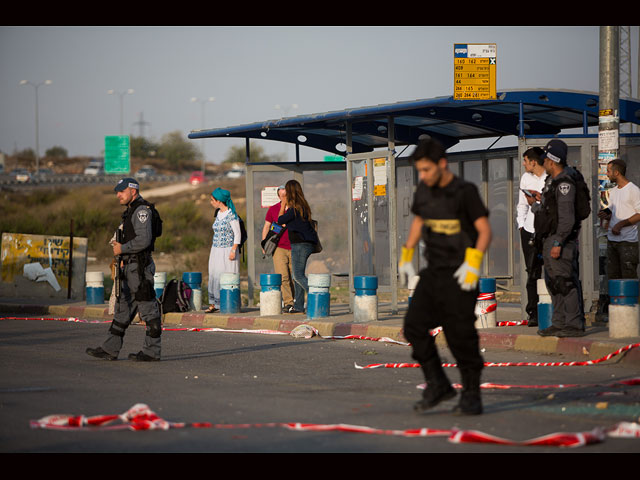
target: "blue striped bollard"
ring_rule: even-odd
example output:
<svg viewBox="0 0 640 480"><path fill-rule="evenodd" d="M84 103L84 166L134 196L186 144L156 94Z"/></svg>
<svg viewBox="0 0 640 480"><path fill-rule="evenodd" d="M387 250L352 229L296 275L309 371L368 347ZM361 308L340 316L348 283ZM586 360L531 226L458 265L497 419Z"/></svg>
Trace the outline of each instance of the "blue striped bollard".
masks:
<svg viewBox="0 0 640 480"><path fill-rule="evenodd" d="M103 272L86 272L85 276L86 282L86 303L90 305L104 304L104 276Z"/></svg>
<svg viewBox="0 0 640 480"><path fill-rule="evenodd" d="M544 330L552 325L553 307L551 298L546 285L545 278L537 279L537 286L538 302L537 306L538 330Z"/></svg>
<svg viewBox="0 0 640 480"><path fill-rule="evenodd" d="M640 335L640 321L638 301L639 289L639 283L637 279L611 279L608 283L610 302L608 309L609 337L614 338L636 337Z"/></svg>
<svg viewBox="0 0 640 480"><path fill-rule="evenodd" d="M496 290L496 280L493 278L479 278L479 291L474 312L476 316L475 328L493 328L497 326L497 302L495 294Z"/></svg>
<svg viewBox="0 0 640 480"><path fill-rule="evenodd" d="M197 311L201 309L202 303L202 272L184 272L182 276L182 280L191 288L192 292L190 300L190 306L191 310Z"/></svg>
<svg viewBox="0 0 640 480"><path fill-rule="evenodd" d="M241 298L240 291L240 279L239 274L227 273L223 273L220 277L220 313L239 313L240 311Z"/></svg>
<svg viewBox="0 0 640 480"><path fill-rule="evenodd" d="M330 312L330 294L331 274L308 274L308 280L309 292L307 298L307 315L309 319L328 317Z"/></svg>
<svg viewBox="0 0 640 480"><path fill-rule="evenodd" d="M280 315L282 312L282 296L281 292L282 274L260 274L260 281L261 290L260 295L260 316Z"/></svg>
<svg viewBox="0 0 640 480"><path fill-rule="evenodd" d="M354 283L355 294L354 305L354 322L361 322L376 321L378 318L378 299L377 295L378 281L377 276L354 276Z"/></svg>
<svg viewBox="0 0 640 480"><path fill-rule="evenodd" d="M160 298L162 295L166 284L167 272L156 272L154 275L154 289L156 293L156 298Z"/></svg>

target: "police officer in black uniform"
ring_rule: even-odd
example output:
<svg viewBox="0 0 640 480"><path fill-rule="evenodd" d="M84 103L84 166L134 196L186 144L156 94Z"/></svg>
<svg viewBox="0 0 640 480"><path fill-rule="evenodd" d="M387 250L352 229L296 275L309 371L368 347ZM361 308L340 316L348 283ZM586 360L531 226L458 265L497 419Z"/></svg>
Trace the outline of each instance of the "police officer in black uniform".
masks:
<svg viewBox="0 0 640 480"><path fill-rule="evenodd" d="M153 206L144 200L139 193L139 184L134 178L124 178L114 187L120 204L127 207L122 216L122 223L119 227L122 241L113 243L114 256L120 258L121 278L121 291L116 303L114 316L107 338L101 346L96 348L87 348L86 352L92 356L115 361L122 347L125 331L138 313L146 325L146 334L142 350L136 354L130 354L128 359L136 361L159 361L161 356L161 315L154 288L155 265L151 253L154 247Z"/></svg>
<svg viewBox="0 0 640 480"><path fill-rule="evenodd" d="M554 139L547 143L545 150L544 167L548 174L543 191L540 196L540 202L531 207L535 217L534 223L537 240L542 242L542 251L545 275L545 283L552 299L553 311L551 326L537 331L540 336L572 337L585 335L585 322L581 283L579 279L578 251L578 240L581 222L576 218L576 178L578 174L575 169L567 165L567 146L562 140Z"/></svg>
<svg viewBox="0 0 640 480"><path fill-rule="evenodd" d="M487 210L480 197L476 186L457 177L447 167L446 151L438 141L431 139L420 142L411 157L420 180L415 193L412 208L414 217L399 266L401 273L411 261L414 249L422 236L426 246L427 268L422 270L404 321L404 335L412 346L412 357L419 362L427 383L422 399L413 406L417 412L423 412L457 395L445 373L430 329L442 326L448 345L458 364L463 387L459 403L453 411L457 414L482 414L482 404L480 394L480 376L484 363L479 348L479 338L475 325L476 318L474 313L478 292L477 286L483 256L491 241L491 232Z"/></svg>

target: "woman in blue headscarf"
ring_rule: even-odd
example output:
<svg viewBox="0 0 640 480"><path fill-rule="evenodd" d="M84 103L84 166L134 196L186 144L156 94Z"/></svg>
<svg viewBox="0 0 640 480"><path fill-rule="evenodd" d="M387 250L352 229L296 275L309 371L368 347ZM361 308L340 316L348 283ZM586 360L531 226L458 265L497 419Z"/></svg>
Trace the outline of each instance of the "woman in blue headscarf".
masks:
<svg viewBox="0 0 640 480"><path fill-rule="evenodd" d="M229 191L217 187L211 194L210 202L215 211L215 219L212 226L213 232L213 237L209 260L208 294L210 307L204 312L212 313L220 309L220 277L222 273L239 273L239 260L238 249L241 242L241 232L238 217Z"/></svg>

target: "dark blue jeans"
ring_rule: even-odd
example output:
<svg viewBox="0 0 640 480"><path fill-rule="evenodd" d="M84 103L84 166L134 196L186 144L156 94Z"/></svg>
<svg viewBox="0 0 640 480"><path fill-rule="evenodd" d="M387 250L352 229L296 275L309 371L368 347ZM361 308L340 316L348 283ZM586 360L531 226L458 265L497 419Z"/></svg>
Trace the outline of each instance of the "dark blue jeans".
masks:
<svg viewBox="0 0 640 480"><path fill-rule="evenodd" d="M300 311L304 311L305 293L308 293L308 280L305 274L307 260L312 253L315 247L313 243L306 242L300 243L291 243L291 252L292 274L295 292L294 295L294 308Z"/></svg>

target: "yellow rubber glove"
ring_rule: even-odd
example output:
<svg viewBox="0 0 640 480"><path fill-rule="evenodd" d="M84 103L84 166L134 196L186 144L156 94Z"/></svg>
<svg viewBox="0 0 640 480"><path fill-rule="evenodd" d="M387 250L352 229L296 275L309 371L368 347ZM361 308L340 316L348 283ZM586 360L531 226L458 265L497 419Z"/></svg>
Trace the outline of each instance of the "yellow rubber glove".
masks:
<svg viewBox="0 0 640 480"><path fill-rule="evenodd" d="M474 248L467 248L465 252L465 259L462 265L458 268L454 274L455 277L462 290L470 291L476 288L480 275L480 269L484 253Z"/></svg>
<svg viewBox="0 0 640 480"><path fill-rule="evenodd" d="M414 252L414 248L408 248L403 246L402 251L401 258L399 263L399 267L400 285L407 285L408 279L416 275L415 270L413 266L412 260Z"/></svg>

